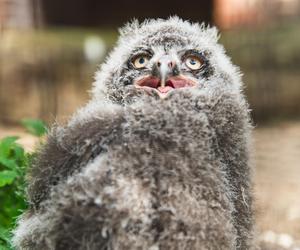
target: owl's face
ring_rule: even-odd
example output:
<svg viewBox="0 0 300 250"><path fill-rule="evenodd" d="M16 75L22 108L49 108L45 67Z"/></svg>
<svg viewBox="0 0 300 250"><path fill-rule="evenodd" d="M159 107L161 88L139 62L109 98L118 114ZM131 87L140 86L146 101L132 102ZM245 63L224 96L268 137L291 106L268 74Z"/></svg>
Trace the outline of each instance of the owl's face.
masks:
<svg viewBox="0 0 300 250"><path fill-rule="evenodd" d="M224 53L223 47L217 44L217 33L215 29L206 29L203 25L191 24L176 17L165 20L152 20L140 25L136 22L126 26L121 32L121 36L116 47L100 71L97 75L94 91L96 95L103 94L109 99L120 103L133 100L143 95L149 95L159 99L165 99L172 98L173 94L187 89L212 88L218 84L230 83L234 85L240 81L236 70Z"/></svg>
<svg viewBox="0 0 300 250"><path fill-rule="evenodd" d="M196 48L188 48L185 46L170 45L170 37L165 37L164 41L169 41L165 43L160 43L153 45L146 44L134 50L129 58L123 70L122 75L126 80L123 84L132 86L140 92L144 92L150 95L156 95L161 98L166 98L174 91L179 89L197 87L199 84L200 79L205 79L211 74L212 69L209 63L208 56L206 51L202 51Z"/></svg>

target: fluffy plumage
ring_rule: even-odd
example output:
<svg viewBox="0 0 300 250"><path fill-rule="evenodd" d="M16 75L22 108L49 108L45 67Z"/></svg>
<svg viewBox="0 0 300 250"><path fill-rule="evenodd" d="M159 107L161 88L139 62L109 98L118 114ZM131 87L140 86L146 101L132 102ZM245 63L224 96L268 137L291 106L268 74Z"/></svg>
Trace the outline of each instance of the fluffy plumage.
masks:
<svg viewBox="0 0 300 250"><path fill-rule="evenodd" d="M74 115L68 124L54 128L49 135L47 144L43 148L29 175L28 199L30 204L29 210L23 214L15 231L14 244L19 249L179 249L252 249L252 222L251 171L249 163L249 138L251 127L249 121L248 106L241 91L240 73L225 54L222 46L217 43L217 33L215 29L193 24L175 17L167 20L152 20L139 24L135 21L123 28L117 45L97 74L91 101ZM140 73L127 67L127 61L137 48L144 49L152 47L158 57L162 53L185 49L197 49L206 54L209 61L209 70L195 76L198 82L197 88L186 88L173 91L169 97L163 100L135 88L132 82Z"/></svg>

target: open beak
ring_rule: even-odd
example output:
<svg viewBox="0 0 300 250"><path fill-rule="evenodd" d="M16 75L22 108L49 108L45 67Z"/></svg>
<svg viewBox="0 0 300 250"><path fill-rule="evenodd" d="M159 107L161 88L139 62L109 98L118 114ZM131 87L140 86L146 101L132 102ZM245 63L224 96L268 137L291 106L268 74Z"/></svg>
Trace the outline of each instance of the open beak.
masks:
<svg viewBox="0 0 300 250"><path fill-rule="evenodd" d="M170 77L163 81L159 78L151 76L145 76L141 78L137 79L138 80L134 84L136 88L140 88L144 89L149 92L154 92L158 94L162 99L166 97L168 94L174 90L182 88L191 87L195 86L196 82L189 78L182 75L171 77Z"/></svg>
<svg viewBox="0 0 300 250"><path fill-rule="evenodd" d="M164 98L172 91L179 88L192 87L196 85L196 82L189 78L185 76L176 74L178 71L176 63L172 59L169 55L164 55L158 60L154 66L152 75L143 76L137 79L134 83L135 87L144 89L149 92L154 92L158 94L162 98Z"/></svg>

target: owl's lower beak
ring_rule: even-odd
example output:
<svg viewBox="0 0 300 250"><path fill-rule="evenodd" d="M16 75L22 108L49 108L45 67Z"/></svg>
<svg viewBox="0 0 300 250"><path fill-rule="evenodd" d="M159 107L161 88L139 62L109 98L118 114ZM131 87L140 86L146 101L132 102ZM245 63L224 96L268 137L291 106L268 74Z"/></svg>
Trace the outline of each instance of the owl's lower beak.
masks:
<svg viewBox="0 0 300 250"><path fill-rule="evenodd" d="M185 76L181 75L170 77L163 81L159 77L149 76L144 76L137 79L134 84L136 88L143 89L147 91L148 92L153 93L153 92L159 95L159 97L163 99L168 96L169 93L177 89L185 88L188 87L192 87L196 85L196 82L190 78Z"/></svg>

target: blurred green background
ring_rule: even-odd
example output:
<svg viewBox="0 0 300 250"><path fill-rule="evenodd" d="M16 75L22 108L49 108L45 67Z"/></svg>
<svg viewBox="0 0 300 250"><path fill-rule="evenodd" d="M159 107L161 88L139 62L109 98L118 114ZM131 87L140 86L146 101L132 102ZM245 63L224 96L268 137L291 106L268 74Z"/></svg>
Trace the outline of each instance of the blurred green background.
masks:
<svg viewBox="0 0 300 250"><path fill-rule="evenodd" d="M80 106L87 102L94 74L101 62L113 47L118 36L117 28L134 18L140 19L158 17L164 18L175 14L192 21L203 22L217 26L222 34L220 40L235 64L239 65L244 75L245 92L250 103L255 127L254 138L256 169L255 181L256 209L258 229L267 236L273 235L277 239L286 234L296 242L300 240L300 81L300 0L213 0L193 1L167 0L163 1L155 0L143 2L135 0L122 1L72 0L0 0L0 139L6 135L17 134L21 136L20 143L31 149L36 139L25 134L18 125L20 120L29 117L42 119L50 124L57 120L64 121Z"/></svg>

